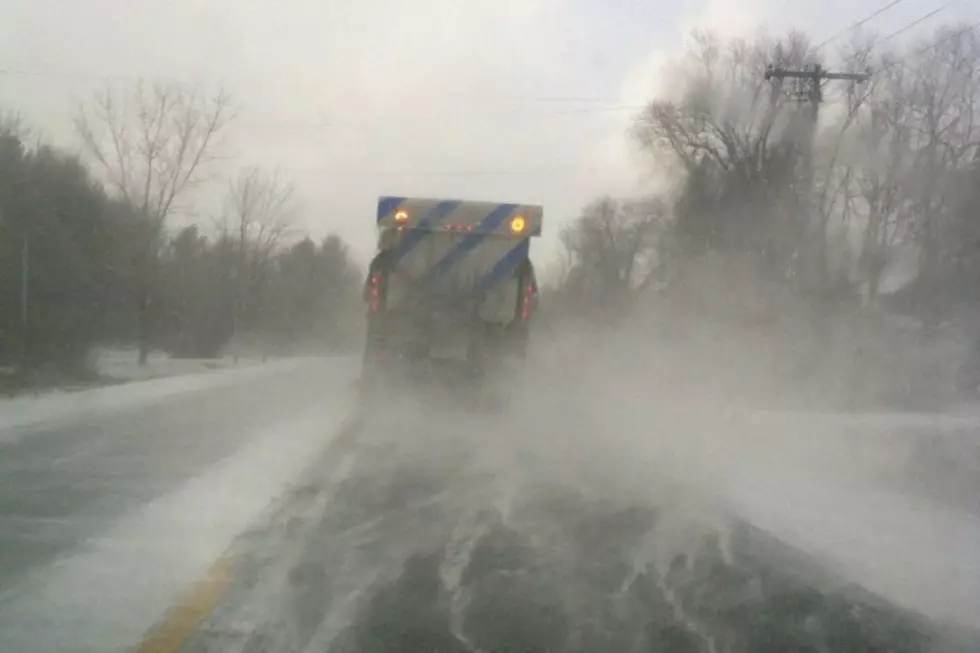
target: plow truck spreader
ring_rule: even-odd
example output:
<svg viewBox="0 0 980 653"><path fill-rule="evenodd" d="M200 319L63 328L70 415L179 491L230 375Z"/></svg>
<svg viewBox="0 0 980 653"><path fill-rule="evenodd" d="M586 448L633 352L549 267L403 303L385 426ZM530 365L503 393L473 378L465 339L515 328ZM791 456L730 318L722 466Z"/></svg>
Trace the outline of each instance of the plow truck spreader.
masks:
<svg viewBox="0 0 980 653"><path fill-rule="evenodd" d="M542 232L542 206L424 198L380 197L377 210L378 252L372 261L363 293L368 309L363 379L365 389L393 383L454 389L482 387L494 380L505 380L521 366L527 349L530 322L537 303L538 287L529 255L531 239Z"/></svg>

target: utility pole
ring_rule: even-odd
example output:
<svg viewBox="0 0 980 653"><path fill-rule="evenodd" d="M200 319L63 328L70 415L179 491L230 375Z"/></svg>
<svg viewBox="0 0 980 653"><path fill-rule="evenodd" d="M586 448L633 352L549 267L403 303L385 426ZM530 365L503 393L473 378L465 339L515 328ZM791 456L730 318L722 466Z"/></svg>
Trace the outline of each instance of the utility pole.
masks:
<svg viewBox="0 0 980 653"><path fill-rule="evenodd" d="M808 102L809 108L798 125L798 129L791 129L790 134L803 154L801 158L803 185L808 195L813 186L813 144L819 120L819 108L823 100L822 85L824 81L848 81L854 83L866 82L871 78L870 70L863 73L832 72L825 70L819 63L805 69L791 70L769 64L764 74L764 79L772 81L771 107L774 112L783 80L788 78L797 80L797 98L802 102ZM825 255L821 246L814 255L820 261L818 269L823 270ZM809 228L810 220L809 212L804 209L804 229ZM824 284L824 275L821 271L817 277L821 286ZM807 198L803 206L810 204Z"/></svg>
<svg viewBox="0 0 980 653"><path fill-rule="evenodd" d="M808 70L790 70L782 68L775 68L770 64L767 68L764 75L765 79L780 81L787 78L799 79L803 84L803 90L802 95L810 101L811 109L810 115L812 122L816 124L818 116L819 106L823 99L821 83L826 80L842 80L856 82L867 82L870 78L870 71L863 73L854 73L832 72L824 70L818 63Z"/></svg>
<svg viewBox="0 0 980 653"><path fill-rule="evenodd" d="M29 281L29 260L30 251L29 244L29 239L25 230L23 237L21 256L21 284L20 311L21 325L26 338L28 327L28 303Z"/></svg>
<svg viewBox="0 0 980 653"><path fill-rule="evenodd" d="M29 287L28 283L29 275L29 241L25 230L22 236L21 255L21 266L20 275L21 279L20 290L20 319L21 327L26 334L28 323L28 293ZM4 221L4 216L2 208L0 206L0 221Z"/></svg>
<svg viewBox="0 0 980 653"><path fill-rule="evenodd" d="M24 374L28 368L29 364L29 281L30 247L29 235L25 225L22 236L20 263L20 291L19 312L21 333L22 363ZM4 220L5 217L0 207L0 221Z"/></svg>
<svg viewBox="0 0 980 653"><path fill-rule="evenodd" d="M840 80L853 82L867 82L870 78L870 70L863 73L830 72L824 69L819 63L807 69L793 70L777 67L769 64L764 74L764 79L773 81L773 89L771 97L771 106L774 111L783 79L791 78L799 81L797 96L801 101L808 101L810 105L805 128L794 134L805 153L804 157L805 175L808 183L811 179L812 157L812 143L819 116L819 107L823 100L822 82Z"/></svg>

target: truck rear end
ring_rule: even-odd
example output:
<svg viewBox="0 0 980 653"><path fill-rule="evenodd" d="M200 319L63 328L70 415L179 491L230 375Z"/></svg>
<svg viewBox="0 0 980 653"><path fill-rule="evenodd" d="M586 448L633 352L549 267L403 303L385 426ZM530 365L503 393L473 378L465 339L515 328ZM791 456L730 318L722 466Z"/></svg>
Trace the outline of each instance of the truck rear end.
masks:
<svg viewBox="0 0 980 653"><path fill-rule="evenodd" d="M469 380L483 381L518 365L523 360L529 336L529 325L537 299L537 284L529 256L531 238L541 234L542 212L541 206L423 198L381 197L378 204L379 251L372 263L364 292L369 312L364 366L366 379L441 380L454 384Z"/></svg>

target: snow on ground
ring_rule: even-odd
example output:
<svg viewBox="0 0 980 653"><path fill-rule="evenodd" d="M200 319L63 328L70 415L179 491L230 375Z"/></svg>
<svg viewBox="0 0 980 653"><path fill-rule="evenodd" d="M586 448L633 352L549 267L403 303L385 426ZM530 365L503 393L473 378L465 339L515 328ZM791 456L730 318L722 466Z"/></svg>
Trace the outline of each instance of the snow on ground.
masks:
<svg viewBox="0 0 980 653"><path fill-rule="evenodd" d="M906 412L843 413L761 410L747 412L744 416L747 420L760 426L792 425L807 424L809 429L816 428L836 430L846 429L855 434L861 433L878 435L899 434L912 429L933 434L968 429L980 430L980 406L963 406L952 412L936 413Z"/></svg>
<svg viewBox="0 0 980 653"><path fill-rule="evenodd" d="M976 459L980 426L941 416L868 415L864 416L784 414L777 421L771 413L729 428L730 441L724 444L711 437L691 437L688 460L698 458L700 474L712 477L717 490L733 511L745 520L824 562L840 575L898 603L933 618L975 628L980 610L980 511L976 500L980 482ZM956 460L928 460L921 443L940 440L959 451ZM946 495L936 491L940 482L960 473L962 482Z"/></svg>
<svg viewBox="0 0 980 653"><path fill-rule="evenodd" d="M976 434L950 434L942 440L964 438L970 444L945 442L961 452L954 460L925 460L920 443L934 438L935 432L915 430L916 419L905 433L867 429L867 420L828 416L827 422L858 424L854 432L839 432L825 422L808 423L807 416L801 414L795 422L787 417L774 424L742 430L733 424L725 432L727 441L694 430L686 431L682 442L668 444L657 454L667 461L668 469L677 470L695 486L716 495L734 514L813 557L843 577L897 603L940 621L975 628L980 624L980 469L976 465Z"/></svg>
<svg viewBox="0 0 980 653"><path fill-rule="evenodd" d="M603 464L624 479L635 465L646 469L650 484L660 475L678 479L693 495L713 498L756 527L816 557L852 580L894 601L940 619L976 627L980 603L980 419L966 415L845 414L750 410L721 400L667 396L642 381L623 383L578 374L573 383L560 383L558 374L544 374L544 381L535 387L543 428L557 419L568 436L564 449L586 457L597 470Z"/></svg>
<svg viewBox="0 0 980 653"><path fill-rule="evenodd" d="M147 405L178 395L231 384L264 375L279 372L299 366L320 363L325 359L314 357L299 357L272 361L265 363L255 362L221 370L193 373L101 387L93 389L66 393L47 393L36 396L26 396L0 400L0 442L15 440L23 435L23 429L102 413L129 409Z"/></svg>
<svg viewBox="0 0 980 653"><path fill-rule="evenodd" d="M230 368L236 366L235 360L230 355L212 359L174 358L164 352L156 351L151 352L145 366L138 365L138 352L131 348L119 348L101 347L93 352L93 365L98 375L117 381L131 381L203 372ZM237 366L254 365L262 361L259 356L241 356Z"/></svg>
<svg viewBox="0 0 980 653"><path fill-rule="evenodd" d="M40 570L25 586L31 588L21 595L6 598L0 605L0 651L121 651L133 646L194 581L198 581L238 535L297 478L314 455L323 448L345 418L349 397L341 380L323 396L331 398L294 421L258 436L252 443L169 496L165 496L122 518L114 527L76 553Z"/></svg>
<svg viewBox="0 0 980 653"><path fill-rule="evenodd" d="M846 577L879 594L931 617L975 628L980 610L980 517L918 497L900 493L826 469L806 471L796 464L761 466L757 463L732 470L727 479L726 498L738 514L756 526L829 563Z"/></svg>

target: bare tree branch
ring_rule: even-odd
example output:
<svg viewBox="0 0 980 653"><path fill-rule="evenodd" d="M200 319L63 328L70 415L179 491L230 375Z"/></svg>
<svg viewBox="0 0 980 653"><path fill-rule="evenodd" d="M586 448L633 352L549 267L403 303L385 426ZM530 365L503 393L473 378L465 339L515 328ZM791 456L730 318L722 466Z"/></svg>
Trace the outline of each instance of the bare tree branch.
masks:
<svg viewBox="0 0 980 653"><path fill-rule="evenodd" d="M226 230L235 234L236 258L236 275L235 322L239 324L250 295L256 292L265 277L270 259L291 232L296 211L294 186L282 180L277 172L269 173L253 167L242 170L236 180L229 184L227 196Z"/></svg>
<svg viewBox="0 0 980 653"><path fill-rule="evenodd" d="M201 174L212 153L218 134L225 128L232 116L230 99L223 90L207 97L198 89L173 82L158 82L150 85L142 80L127 92L108 86L96 92L90 102L79 107L75 120L76 130L82 142L84 152L93 158L117 192L161 229L173 210L175 200L184 194Z"/></svg>
<svg viewBox="0 0 980 653"><path fill-rule="evenodd" d="M149 346L148 310L152 270L159 253L166 222L174 210L175 201L186 193L200 176L215 145L216 138L231 118L231 105L228 97L222 90L209 97L197 89L173 82L158 82L150 85L140 80L132 89L120 90L108 85L94 94L90 102L79 107L75 119L76 130L82 142L83 152L92 158L117 194L138 211L149 227L136 255L140 276L137 301L140 327L140 363L145 362Z"/></svg>

